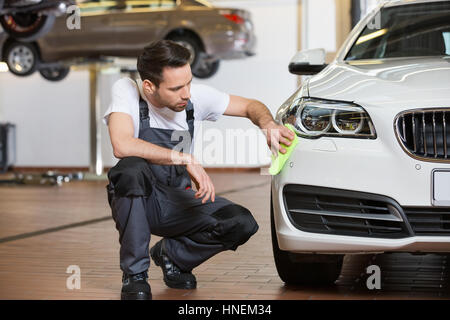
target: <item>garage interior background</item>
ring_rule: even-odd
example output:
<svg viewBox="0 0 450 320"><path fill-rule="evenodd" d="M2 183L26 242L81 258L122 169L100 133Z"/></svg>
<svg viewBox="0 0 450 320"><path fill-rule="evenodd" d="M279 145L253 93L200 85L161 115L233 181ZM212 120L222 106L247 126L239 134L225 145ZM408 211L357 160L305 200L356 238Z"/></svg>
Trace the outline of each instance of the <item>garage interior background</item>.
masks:
<svg viewBox="0 0 450 320"><path fill-rule="evenodd" d="M194 79L194 83L204 83L229 93L257 99L266 104L274 115L278 108L288 97L300 83L298 77L289 73L287 67L290 60L299 49L325 48L327 52L327 60L330 61L350 30L352 23L352 2L360 7L362 15L376 5L377 1L327 0L213 0L209 1L216 6L243 8L251 12L258 42L255 56L243 60L222 61L220 71L213 77L206 80ZM45 80L37 73L29 77L20 78L8 73L2 64L0 75L0 122L10 122L16 124L16 168L90 168L90 102L89 71L85 68L76 68L61 82L53 83ZM110 101L110 89L115 80L123 76L116 67L102 70L98 77L98 85L101 110L98 120L101 136L103 166L110 167L118 161L113 157L106 125L101 124L101 118ZM219 157L212 161L203 161L204 167L258 167L270 163L270 156L262 134L258 131L259 137L257 148L263 155L252 159L248 157L229 159ZM246 119L223 117L215 123L203 122L202 129L218 128L225 138L225 129L241 129L245 130L257 128ZM235 147L227 143L226 148ZM202 142L196 138L196 143Z"/></svg>

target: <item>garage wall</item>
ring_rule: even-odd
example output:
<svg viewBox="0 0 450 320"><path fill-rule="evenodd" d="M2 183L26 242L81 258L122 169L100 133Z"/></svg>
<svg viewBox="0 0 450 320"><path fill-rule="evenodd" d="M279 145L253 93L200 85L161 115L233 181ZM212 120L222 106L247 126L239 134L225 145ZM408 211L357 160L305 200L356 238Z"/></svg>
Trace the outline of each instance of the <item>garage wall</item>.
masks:
<svg viewBox="0 0 450 320"><path fill-rule="evenodd" d="M89 74L87 70L73 71L63 82L53 83L43 80L38 73L28 78L19 78L7 73L0 73L0 122L8 121L17 124L17 166L49 167L54 166L88 167L90 162L89 139ZM205 83L229 93L258 99L266 104L274 114L277 108L296 88L297 78L287 72L287 64L297 49L297 0L249 0L245 1L231 0L212 1L215 5L244 8L251 11L258 39L257 55L244 60L224 61L217 75L207 80L194 80L198 83ZM207 166L254 166L269 163L269 154L262 135L254 127L249 120L224 117L215 123L206 123L201 127L205 133L205 141L197 139L197 151L202 149L208 152L195 155ZM246 144L243 148L251 148L244 157L239 158L236 154L243 145L232 145L231 140L222 140L222 146L218 138L228 135L256 135L259 144ZM104 88L100 94L102 114L109 102L109 87L120 75L109 69L109 73L100 76L99 87ZM101 126L104 166L112 166L116 161L112 155L105 126Z"/></svg>
<svg viewBox="0 0 450 320"><path fill-rule="evenodd" d="M260 100L275 114L279 106L290 96L297 86L297 77L289 73L287 67L290 60L297 50L298 46L297 40L298 34L297 0L250 0L246 1L228 0L212 1L215 5L242 8L251 11L258 43L255 56L242 60L224 61L218 75L206 81L195 80L198 83L205 83L230 93ZM249 120L239 118L223 117L215 123L203 122L203 128L206 132L203 141L196 140L196 151L204 149L203 155L196 154L197 158L202 159L204 164L210 167L219 166L256 166L270 163L270 154L264 137L258 129ZM219 143L223 140L223 147L217 146L217 152L224 151L216 157L211 148L213 143ZM232 137L245 135L245 139L238 140ZM219 128L221 132L214 132L213 128ZM202 141L202 147L198 143Z"/></svg>
<svg viewBox="0 0 450 320"><path fill-rule="evenodd" d="M379 5L381 1L379 0L360 0L360 4L361 10L360 19L370 12Z"/></svg>
<svg viewBox="0 0 450 320"><path fill-rule="evenodd" d="M308 49L323 48L328 52L336 52L336 0L302 0L302 19L301 24L303 33L302 34L302 49Z"/></svg>
<svg viewBox="0 0 450 320"><path fill-rule="evenodd" d="M17 166L59 166L80 167L87 166L89 162L89 115L88 111L89 79L87 72L73 72L63 81L56 83L43 80L38 73L28 77L22 78L16 77L9 73L0 73L0 122L10 122L16 124L17 136Z"/></svg>

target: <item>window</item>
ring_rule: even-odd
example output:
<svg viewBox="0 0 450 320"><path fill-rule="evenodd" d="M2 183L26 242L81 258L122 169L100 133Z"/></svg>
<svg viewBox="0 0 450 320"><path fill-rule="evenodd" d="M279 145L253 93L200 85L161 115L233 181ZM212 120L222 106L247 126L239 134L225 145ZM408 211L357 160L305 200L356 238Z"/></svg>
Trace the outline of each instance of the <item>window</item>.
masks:
<svg viewBox="0 0 450 320"><path fill-rule="evenodd" d="M375 19L368 24L360 35L347 55L345 60L372 59L377 59L403 57L424 56L441 56L450 55L450 2L434 2L434 3L403 5L383 8L378 14Z"/></svg>
<svg viewBox="0 0 450 320"><path fill-rule="evenodd" d="M443 36L446 49L446 55L450 55L450 31L446 32L443 32Z"/></svg>
<svg viewBox="0 0 450 320"><path fill-rule="evenodd" d="M90 14L103 13L109 11L107 10L117 9L123 1L118 0L112 1L111 1L89 0L87 1L78 1L77 4L82 14Z"/></svg>
<svg viewBox="0 0 450 320"><path fill-rule="evenodd" d="M172 8L176 6L176 0L126 0L126 5L127 9L152 8Z"/></svg>

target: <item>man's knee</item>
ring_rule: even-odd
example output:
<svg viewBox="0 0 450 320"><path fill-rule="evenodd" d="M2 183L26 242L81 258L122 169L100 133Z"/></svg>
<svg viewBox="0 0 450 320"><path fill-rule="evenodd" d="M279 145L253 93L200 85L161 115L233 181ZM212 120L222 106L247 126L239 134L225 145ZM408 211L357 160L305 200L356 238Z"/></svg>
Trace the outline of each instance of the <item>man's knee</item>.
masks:
<svg viewBox="0 0 450 320"><path fill-rule="evenodd" d="M145 159L137 157L127 157L120 159L114 167L109 171L108 176L113 174L130 175L134 175L139 172L145 170L148 165L147 161Z"/></svg>
<svg viewBox="0 0 450 320"><path fill-rule="evenodd" d="M238 235L236 243L238 246L243 244L249 240L249 238L255 234L259 228L258 224L248 209L239 205L235 205L238 207L234 209L241 212L238 218L239 223L238 226Z"/></svg>
<svg viewBox="0 0 450 320"><path fill-rule="evenodd" d="M152 188L151 179L151 174L149 166L145 159L137 157L127 157L120 160L108 173L108 177L113 186L115 195L120 197L129 196L148 196L151 192Z"/></svg>
<svg viewBox="0 0 450 320"><path fill-rule="evenodd" d="M235 204L224 207L213 214L220 222L218 224L218 228L221 230L220 235L224 245L229 249L236 250L236 248L249 240L257 231L259 227L256 221L249 210L242 206Z"/></svg>

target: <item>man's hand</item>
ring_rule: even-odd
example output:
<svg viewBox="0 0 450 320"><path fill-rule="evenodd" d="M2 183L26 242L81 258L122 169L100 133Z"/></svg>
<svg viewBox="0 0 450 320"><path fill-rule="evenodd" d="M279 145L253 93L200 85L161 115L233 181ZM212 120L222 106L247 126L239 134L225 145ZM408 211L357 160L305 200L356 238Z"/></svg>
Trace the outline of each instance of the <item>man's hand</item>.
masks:
<svg viewBox="0 0 450 320"><path fill-rule="evenodd" d="M266 136L267 142L268 145L274 155L277 155L279 150L283 154L288 151L279 144L281 143L287 146L291 146L291 141L295 138L295 134L290 130L286 127L282 125L279 125L273 121L268 123L268 124L261 128Z"/></svg>
<svg viewBox="0 0 450 320"><path fill-rule="evenodd" d="M192 157L191 163L187 164L186 168L191 178L195 184L197 189L195 196L196 198L200 198L204 197L202 201L204 205L210 197L212 202L216 201L215 200L215 189L213 184L210 178L207 174L202 166Z"/></svg>

